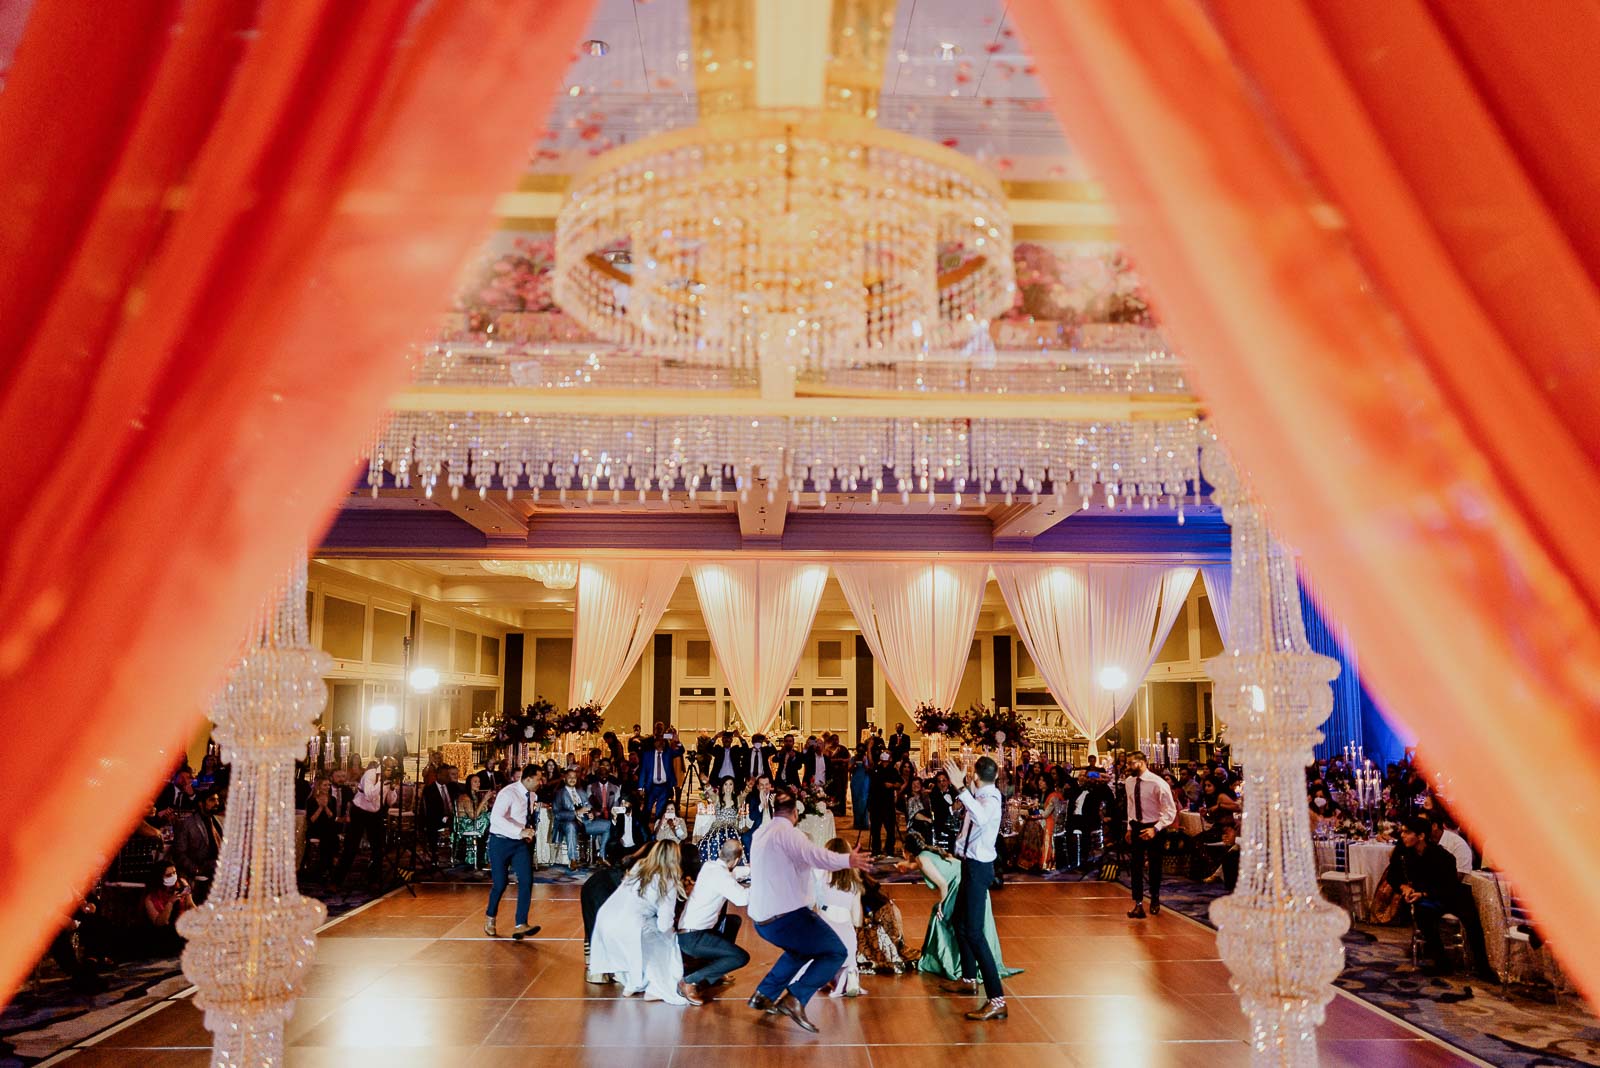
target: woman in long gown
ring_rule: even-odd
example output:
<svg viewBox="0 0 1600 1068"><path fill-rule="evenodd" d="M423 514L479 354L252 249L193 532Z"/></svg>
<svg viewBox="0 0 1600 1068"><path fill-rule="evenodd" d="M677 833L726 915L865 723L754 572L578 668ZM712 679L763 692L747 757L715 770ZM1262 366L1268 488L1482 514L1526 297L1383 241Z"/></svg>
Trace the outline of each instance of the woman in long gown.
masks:
<svg viewBox="0 0 1600 1068"><path fill-rule="evenodd" d="M739 837L739 817L740 809L732 778L726 778L720 785L718 802L713 825L702 838L698 846L701 864L709 863L719 857L722 843L727 839Z"/></svg>
<svg viewBox="0 0 1600 1068"><path fill-rule="evenodd" d="M910 863L908 870L920 870L926 884L939 893L939 902L932 910L918 965L920 971L949 979L961 979L960 953L951 919L955 911L961 876L960 860L942 850L929 845L918 835L909 832L904 839L905 854ZM990 903L986 908L984 931L1001 976L1016 975L1022 970L1005 968Z"/></svg>
<svg viewBox="0 0 1600 1068"><path fill-rule="evenodd" d="M1042 796L1040 817L1028 819L1024 827L1019 865L1023 869L1045 872L1055 866L1054 843L1056 820L1063 807L1062 794L1058 788L1046 787L1042 774L1037 782Z"/></svg>
<svg viewBox="0 0 1600 1068"><path fill-rule="evenodd" d="M628 996L643 993L646 1000L658 1000L675 1005L690 1004L680 991L684 964L675 933L676 906L684 896L680 846L675 842L658 840L599 909L591 941L589 972L614 975Z"/></svg>

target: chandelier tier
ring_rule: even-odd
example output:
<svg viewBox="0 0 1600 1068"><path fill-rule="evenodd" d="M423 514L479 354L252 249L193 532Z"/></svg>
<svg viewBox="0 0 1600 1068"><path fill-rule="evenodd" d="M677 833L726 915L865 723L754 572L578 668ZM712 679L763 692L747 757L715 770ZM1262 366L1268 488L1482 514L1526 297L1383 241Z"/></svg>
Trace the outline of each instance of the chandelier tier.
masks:
<svg viewBox="0 0 1600 1068"><path fill-rule="evenodd" d="M604 153L574 182L557 222L554 294L562 308L596 336L614 342L717 357L732 366L759 367L766 383L799 369L962 346L1011 305L1015 289L1011 228L1000 184L984 167L941 145L881 128L874 122L894 10L891 0L835 0L818 107L762 107L756 42L761 5L744 0L691 0L701 122Z"/></svg>
<svg viewBox="0 0 1600 1068"><path fill-rule="evenodd" d="M572 589L576 586L578 578L578 565L576 561L564 560L540 561L516 561L480 560L480 565L486 570L495 574L526 578L541 582L547 589L556 590Z"/></svg>

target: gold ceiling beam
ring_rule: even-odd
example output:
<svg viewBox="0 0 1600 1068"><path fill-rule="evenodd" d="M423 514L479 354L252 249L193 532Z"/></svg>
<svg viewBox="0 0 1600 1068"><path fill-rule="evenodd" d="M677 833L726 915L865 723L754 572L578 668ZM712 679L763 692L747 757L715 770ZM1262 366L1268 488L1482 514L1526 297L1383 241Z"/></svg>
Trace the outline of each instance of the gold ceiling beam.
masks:
<svg viewBox="0 0 1600 1068"><path fill-rule="evenodd" d="M1190 418L1203 412L1198 398L1189 395L1090 393L1055 393L1051 394L870 391L830 391L803 386L793 397L765 398L756 390L707 391L646 389L624 390L417 385L394 395L389 406L396 411L516 412L521 414L650 417L656 418L721 416L764 418L1038 419L1100 421L1170 421Z"/></svg>

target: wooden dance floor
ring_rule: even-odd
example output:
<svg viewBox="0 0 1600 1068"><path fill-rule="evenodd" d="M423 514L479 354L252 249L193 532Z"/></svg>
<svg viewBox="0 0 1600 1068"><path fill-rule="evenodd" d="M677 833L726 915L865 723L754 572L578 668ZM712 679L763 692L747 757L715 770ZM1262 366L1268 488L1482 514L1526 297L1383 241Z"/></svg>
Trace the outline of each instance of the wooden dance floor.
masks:
<svg viewBox="0 0 1600 1068"><path fill-rule="evenodd" d="M818 1065L840 1068L1123 1065L1246 1065L1246 1029L1210 931L1174 913L1141 922L1127 920L1128 894L1109 884L1010 883L993 898L1005 961L1026 971L1008 982L1009 1021L976 1025L961 1018L974 999L942 995L930 976L863 977L870 994L854 1001L816 997L808 1012L822 1033L809 1035L782 1017L757 1016L744 1003L775 954L747 928L740 938L755 958L720 999L697 1009L615 997L615 988L585 984L577 885L535 885L534 921L544 925L540 938L522 944L482 937L483 886L423 885L415 899L398 892L332 925L321 936L315 966L288 1032L289 1064L332 1068L470 1065L474 1068L554 1063L625 1068ZM191 1002L170 1001L67 1056L76 1068L205 1065L210 1038ZM1331 1003L1322 1040L1324 1066L1435 1066L1476 1064L1342 994ZM891 884L913 946L919 945L933 895L919 885ZM500 915L502 930L511 928L511 894Z"/></svg>

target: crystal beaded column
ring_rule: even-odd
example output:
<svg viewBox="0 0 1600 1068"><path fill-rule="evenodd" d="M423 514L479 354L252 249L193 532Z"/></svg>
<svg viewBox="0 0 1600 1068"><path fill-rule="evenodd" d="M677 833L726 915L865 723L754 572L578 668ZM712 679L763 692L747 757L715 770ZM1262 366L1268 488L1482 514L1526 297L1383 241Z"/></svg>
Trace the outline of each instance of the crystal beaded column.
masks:
<svg viewBox="0 0 1600 1068"><path fill-rule="evenodd" d="M1293 560L1272 535L1260 511L1222 449L1209 443L1204 450L1205 473L1232 529L1232 618L1229 650L1206 664L1214 685L1218 718L1229 723L1244 776L1240 876L1235 893L1212 903L1210 913L1219 930L1219 949L1233 976L1231 983L1251 1024L1252 1063L1257 1066L1316 1066L1316 1034L1345 958L1340 938L1349 926L1348 914L1320 897L1306 801L1305 769L1333 703L1329 681L1338 674L1338 663L1311 650L1304 632Z"/></svg>
<svg viewBox="0 0 1600 1068"><path fill-rule="evenodd" d="M306 607L307 564L302 558L287 574L262 611L214 706L215 735L231 765L229 798L213 889L204 905L182 916L177 927L188 943L182 958L184 974L198 987L195 999L214 1038L211 1065L269 1068L283 1063L283 1030L315 951L314 931L327 916L324 905L297 893L293 761L304 752L312 723L327 702L323 675L332 664L326 654L310 646Z"/></svg>

